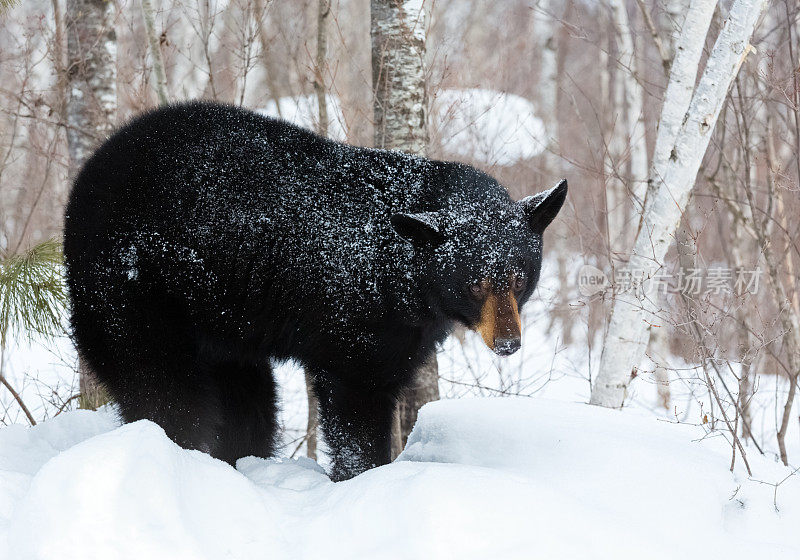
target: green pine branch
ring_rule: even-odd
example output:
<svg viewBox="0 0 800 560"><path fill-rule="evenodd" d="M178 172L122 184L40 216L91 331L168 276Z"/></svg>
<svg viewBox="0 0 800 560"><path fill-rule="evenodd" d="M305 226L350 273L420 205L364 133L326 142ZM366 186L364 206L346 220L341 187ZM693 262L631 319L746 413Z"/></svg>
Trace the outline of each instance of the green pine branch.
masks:
<svg viewBox="0 0 800 560"><path fill-rule="evenodd" d="M1 14L8 9L9 9L15 6L18 2L18 0L0 0L0 14Z"/></svg>
<svg viewBox="0 0 800 560"><path fill-rule="evenodd" d="M25 333L29 336L36 333L48 336L64 333L64 316L67 305L67 296L62 274L63 264L63 254L61 244L53 238L33 246L24 253L9 256L0 261L0 345L5 346L9 332Z"/></svg>

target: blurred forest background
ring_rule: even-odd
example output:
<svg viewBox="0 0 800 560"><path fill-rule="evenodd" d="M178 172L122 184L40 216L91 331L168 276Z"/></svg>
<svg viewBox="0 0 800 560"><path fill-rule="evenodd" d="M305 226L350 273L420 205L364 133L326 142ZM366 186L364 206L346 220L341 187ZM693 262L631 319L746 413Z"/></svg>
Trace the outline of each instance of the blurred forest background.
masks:
<svg viewBox="0 0 800 560"><path fill-rule="evenodd" d="M588 401L598 371L615 294L636 289L636 276L627 265L640 226L668 83L685 29L687 10L706 6L710 31L700 30L700 74L735 3L680 0L501 0L422 0L396 4L417 15L412 30L422 70L423 148L430 158L466 161L496 176L516 199L533 194L566 177L571 187L567 205L546 235L542 287L525 316L524 352L504 362L492 357L470 333L458 332L441 350L434 379L443 398L474 394L563 396ZM166 101L203 98L241 105L296 122L341 141L364 146L376 146L376 87L375 0L20 0L0 15L0 251L7 283L12 265L43 241L59 238L70 180L90 150L124 120ZM659 268L665 289L648 324L645 359L626 365L625 403L677 421L698 423L731 441L733 453L767 453L787 462L800 460L800 434L795 396L800 365L800 295L798 291L800 207L800 5L792 0L773 0L761 14L739 68L723 103L693 189ZM76 361L67 344L58 345L39 371L26 357L24 327L14 328L13 313L6 313L0 365L0 418L4 423L37 421L79 405L79 377L41 373L57 361L75 371ZM287 452L309 451L304 419L284 419L293 438ZM297 416L305 415L303 386L294 384L294 390ZM699 67L687 69L694 86Z"/></svg>

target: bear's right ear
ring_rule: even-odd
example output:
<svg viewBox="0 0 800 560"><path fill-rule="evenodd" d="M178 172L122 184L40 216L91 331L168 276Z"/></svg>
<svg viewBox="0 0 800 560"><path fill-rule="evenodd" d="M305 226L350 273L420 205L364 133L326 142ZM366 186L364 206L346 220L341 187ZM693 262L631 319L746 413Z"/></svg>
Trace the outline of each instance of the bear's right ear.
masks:
<svg viewBox="0 0 800 560"><path fill-rule="evenodd" d="M427 244L435 246L438 245L444 241L444 237L441 232L438 217L435 212L422 212L424 213L404 214L400 213L392 216L390 220L395 231L404 239L416 247L419 247Z"/></svg>
<svg viewBox="0 0 800 560"><path fill-rule="evenodd" d="M530 227L535 233L542 234L558 213L566 199L567 191L567 183L566 179L562 179L556 186L550 189L522 199L518 203L522 208Z"/></svg>

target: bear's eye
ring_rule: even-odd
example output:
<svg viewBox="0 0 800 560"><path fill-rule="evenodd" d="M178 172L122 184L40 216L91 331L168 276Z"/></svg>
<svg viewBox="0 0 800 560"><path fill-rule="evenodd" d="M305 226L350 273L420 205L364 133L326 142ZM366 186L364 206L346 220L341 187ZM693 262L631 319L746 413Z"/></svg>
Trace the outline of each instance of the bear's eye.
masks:
<svg viewBox="0 0 800 560"><path fill-rule="evenodd" d="M519 293L523 291L526 285L525 277L517 276L512 281L512 288L514 292Z"/></svg>
<svg viewBox="0 0 800 560"><path fill-rule="evenodd" d="M476 298L481 298L484 293L484 288L482 283L474 283L468 286L469 294Z"/></svg>

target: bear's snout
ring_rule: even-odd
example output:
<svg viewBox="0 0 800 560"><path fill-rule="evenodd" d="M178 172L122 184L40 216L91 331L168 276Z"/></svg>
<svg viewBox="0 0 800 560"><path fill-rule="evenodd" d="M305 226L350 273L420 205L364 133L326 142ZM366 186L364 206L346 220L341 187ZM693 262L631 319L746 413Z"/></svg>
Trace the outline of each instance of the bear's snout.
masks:
<svg viewBox="0 0 800 560"><path fill-rule="evenodd" d="M499 293L493 290L487 296L482 307L480 320L474 328L481 336L488 347L498 355L503 356L511 355L521 347L521 323L516 298L510 290L507 288Z"/></svg>
<svg viewBox="0 0 800 560"><path fill-rule="evenodd" d="M494 347L493 349L495 353L501 356L507 356L512 354L521 348L521 342L520 338L502 338L494 340Z"/></svg>

